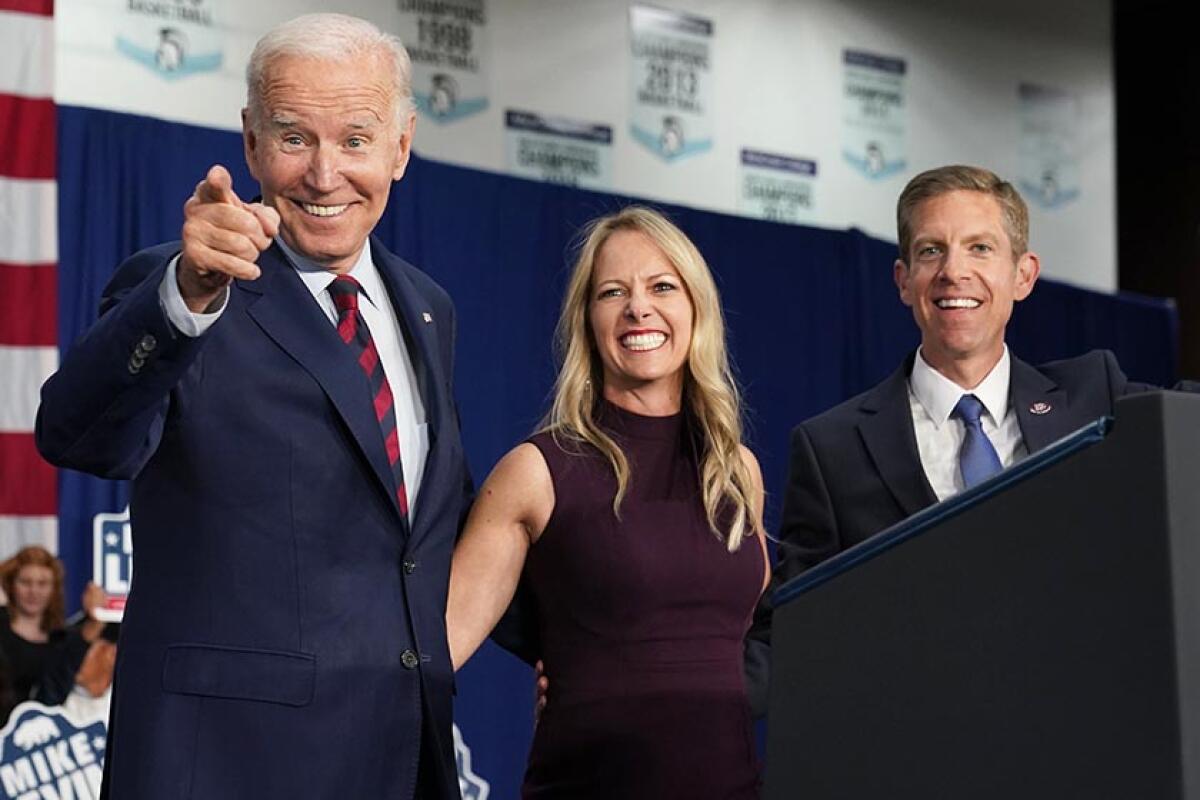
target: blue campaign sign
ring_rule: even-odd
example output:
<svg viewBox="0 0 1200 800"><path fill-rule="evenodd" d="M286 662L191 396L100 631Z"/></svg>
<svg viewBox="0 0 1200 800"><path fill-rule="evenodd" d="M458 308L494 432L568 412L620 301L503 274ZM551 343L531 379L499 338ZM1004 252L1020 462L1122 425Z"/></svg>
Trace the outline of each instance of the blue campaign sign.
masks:
<svg viewBox="0 0 1200 800"><path fill-rule="evenodd" d="M94 540L93 581L108 594L108 603L106 607L97 611L97 617L108 622L117 622L121 620L132 577L133 562L131 530L128 507L121 513L101 513L94 516L93 531Z"/></svg>
<svg viewBox="0 0 1200 800"><path fill-rule="evenodd" d="M14 710L7 725L0 732L0 800L44 800L48 798L73 798L77 800L91 800L99 797L107 730L104 719L77 722L58 708L29 702L20 705Z"/></svg>

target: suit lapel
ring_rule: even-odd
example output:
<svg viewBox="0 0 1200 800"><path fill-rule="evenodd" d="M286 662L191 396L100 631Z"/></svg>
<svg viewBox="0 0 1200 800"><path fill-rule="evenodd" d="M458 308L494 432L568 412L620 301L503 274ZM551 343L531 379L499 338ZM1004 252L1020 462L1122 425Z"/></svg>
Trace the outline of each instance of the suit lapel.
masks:
<svg viewBox="0 0 1200 800"><path fill-rule="evenodd" d="M1085 420L1078 423L1070 412L1070 398L1068 392L1035 368L1012 356L1010 379L1010 401L1014 404L1022 436L1027 450L1031 454L1040 450L1079 427Z"/></svg>
<svg viewBox="0 0 1200 800"><path fill-rule="evenodd" d="M913 425L907 387L907 378L912 362L911 356L901 367L867 396L860 407L864 417L858 426L861 437L883 481L908 516L937 502L922 468Z"/></svg>
<svg viewBox="0 0 1200 800"><path fill-rule="evenodd" d="M345 423L399 516L391 472L379 426L374 413L366 377L309 291L276 244L259 258L262 275L259 280L251 282L237 281L238 289L262 296L249 304L247 313L264 331L317 381Z"/></svg>
<svg viewBox="0 0 1200 800"><path fill-rule="evenodd" d="M438 351L439 326L448 324L449 320L435 319L424 298L402 268L402 262L372 236L372 251L376 266L391 296L416 374L428 424L429 450L421 480L421 485L412 514L414 535L425 529L436 497L437 481L433 480L447 455L446 450L452 437L441 437L437 434L443 427L445 410L449 407L448 384Z"/></svg>

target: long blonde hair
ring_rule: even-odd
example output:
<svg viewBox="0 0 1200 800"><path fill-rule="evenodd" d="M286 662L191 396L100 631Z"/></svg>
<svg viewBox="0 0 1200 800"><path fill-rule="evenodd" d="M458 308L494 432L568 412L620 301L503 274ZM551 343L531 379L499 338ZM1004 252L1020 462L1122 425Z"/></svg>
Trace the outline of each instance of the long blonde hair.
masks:
<svg viewBox="0 0 1200 800"><path fill-rule="evenodd" d="M618 230L644 233L661 251L678 272L694 308L694 320L683 385L683 403L703 442L700 475L703 503L709 527L731 552L738 550L744 537L758 531L760 524L755 511L756 483L740 452L742 433L740 394L732 374L726 350L724 320L716 285L703 257L685 234L660 213L635 205L591 221L581 233L581 242L556 329L556 342L560 364L551 408L541 427L556 437L591 444L609 461L618 482L612 509L618 515L630 481L629 461L615 441L596 424L593 413L602 394L603 374L588 316L595 261L606 240ZM718 520L727 509L732 512L728 530L722 531Z"/></svg>

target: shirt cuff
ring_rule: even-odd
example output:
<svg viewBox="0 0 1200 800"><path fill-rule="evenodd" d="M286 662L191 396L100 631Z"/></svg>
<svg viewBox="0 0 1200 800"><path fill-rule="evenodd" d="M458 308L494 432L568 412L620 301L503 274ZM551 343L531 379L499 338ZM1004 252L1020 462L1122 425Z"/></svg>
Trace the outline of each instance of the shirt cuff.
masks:
<svg viewBox="0 0 1200 800"><path fill-rule="evenodd" d="M179 332L189 337L198 337L204 333L220 318L227 304L230 290L227 285L224 289L217 310L209 313L195 313L190 310L183 299L177 282L176 271L181 255L177 255L169 262L158 292L160 304L169 321Z"/></svg>

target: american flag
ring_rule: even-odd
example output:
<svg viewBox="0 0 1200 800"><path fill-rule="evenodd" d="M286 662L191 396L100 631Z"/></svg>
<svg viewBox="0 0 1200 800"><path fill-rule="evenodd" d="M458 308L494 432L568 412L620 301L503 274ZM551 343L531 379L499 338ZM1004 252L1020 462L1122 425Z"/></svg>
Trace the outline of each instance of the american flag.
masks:
<svg viewBox="0 0 1200 800"><path fill-rule="evenodd" d="M54 47L53 0L0 0L0 559L26 544L37 543L57 551L57 492L55 471L39 457L34 446L33 429L40 385L58 367L57 294L56 110L54 103Z"/></svg>

